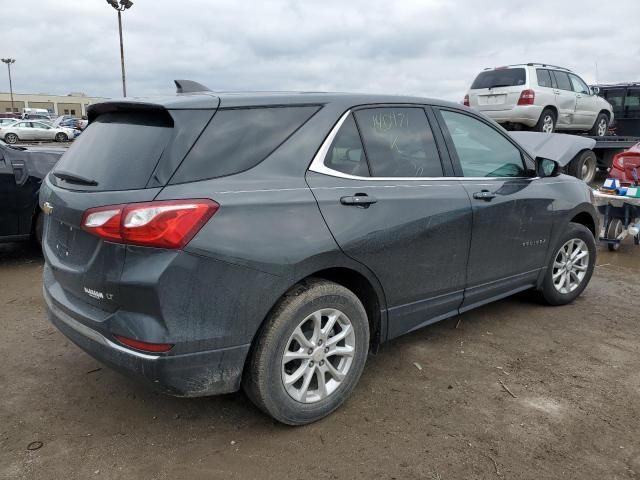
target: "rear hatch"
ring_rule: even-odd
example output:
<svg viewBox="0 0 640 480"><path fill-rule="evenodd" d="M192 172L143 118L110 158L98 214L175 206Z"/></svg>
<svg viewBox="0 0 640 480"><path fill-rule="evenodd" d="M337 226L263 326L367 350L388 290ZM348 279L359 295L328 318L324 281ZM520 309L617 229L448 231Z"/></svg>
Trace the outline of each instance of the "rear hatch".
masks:
<svg viewBox="0 0 640 480"><path fill-rule="evenodd" d="M471 86L469 93L469 106L477 110L484 111L488 111L511 110L516 106L522 90L526 88L527 80L527 70L523 67L506 67L482 71L476 78Z"/></svg>
<svg viewBox="0 0 640 480"><path fill-rule="evenodd" d="M45 285L53 296L64 297L68 303L78 299L108 312L118 309L118 283L125 262L126 248L122 243L112 243L81 229L83 216L88 209L109 205L116 205L151 201L165 185L199 135L215 113L220 100L210 96L210 108L190 109L180 108L170 109L158 104L138 102L109 102L91 107L89 126L64 155L48 176L40 191L40 204L47 213L43 249L47 263L45 274Z"/></svg>

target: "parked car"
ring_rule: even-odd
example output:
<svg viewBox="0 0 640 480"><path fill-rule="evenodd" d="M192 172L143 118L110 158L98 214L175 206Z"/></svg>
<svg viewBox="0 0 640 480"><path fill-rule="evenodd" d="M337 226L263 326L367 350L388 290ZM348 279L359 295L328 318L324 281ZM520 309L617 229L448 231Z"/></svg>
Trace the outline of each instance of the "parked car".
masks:
<svg viewBox="0 0 640 480"><path fill-rule="evenodd" d="M12 118L0 118L0 127L5 126L7 126L15 123L19 120L18 119Z"/></svg>
<svg viewBox="0 0 640 480"><path fill-rule="evenodd" d="M464 104L481 112L509 129L525 127L548 133L558 130L587 132L591 135L601 137L607 135L609 123L614 119L613 109L607 101L597 95L598 89L591 88L576 74L565 68L545 64L527 63L486 69L477 76L464 99Z"/></svg>
<svg viewBox="0 0 640 480"><path fill-rule="evenodd" d="M596 254L594 236L599 224L587 184L558 173L558 164L551 159L533 158L497 124L460 105L422 98L341 94L213 94L190 82L177 81L181 95L162 99L110 101L89 106L89 126L48 176L39 198L47 217L44 241L44 296L52 323L89 354L162 390L178 396L202 396L244 389L260 408L285 424L307 424L328 415L342 404L357 384L371 346L523 290L534 289L550 305L571 303L584 290L592 274Z"/></svg>
<svg viewBox="0 0 640 480"><path fill-rule="evenodd" d="M10 144L14 144L19 141L48 140L60 142L66 142L75 137L75 133L72 129L61 127L54 127L46 123L40 121L22 120L10 125L0 127L0 138L3 138L6 143Z"/></svg>
<svg viewBox="0 0 640 480"><path fill-rule="evenodd" d="M634 82L632 83L626 83L603 85L599 85L595 87L599 90L599 95L608 101L612 106L615 117L615 122L610 126L614 133L619 136L636 136L640 137L640 82Z"/></svg>
<svg viewBox="0 0 640 480"><path fill-rule="evenodd" d="M42 234L42 217L38 202L39 189L43 179L63 154L65 150L61 149L26 147L9 145L0 139L0 242L15 241L32 239L40 241Z"/></svg>
<svg viewBox="0 0 640 480"><path fill-rule="evenodd" d="M622 185L640 185L640 143L638 143L627 150L614 156L611 169L609 170L608 177L616 179L620 181Z"/></svg>

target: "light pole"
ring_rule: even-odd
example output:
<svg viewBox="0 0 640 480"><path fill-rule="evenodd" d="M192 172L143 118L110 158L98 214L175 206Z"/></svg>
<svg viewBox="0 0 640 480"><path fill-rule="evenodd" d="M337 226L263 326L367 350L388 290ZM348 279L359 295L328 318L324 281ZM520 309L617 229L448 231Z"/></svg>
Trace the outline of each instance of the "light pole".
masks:
<svg viewBox="0 0 640 480"><path fill-rule="evenodd" d="M11 112L13 115L14 111L14 102L12 86L11 71L11 65L15 63L15 59L9 58L2 58L1 60L2 62L7 64L9 77L10 94L11 102Z"/></svg>
<svg viewBox="0 0 640 480"><path fill-rule="evenodd" d="M107 0L107 3L113 7L117 11L118 19L119 32L120 46L121 66L122 74L123 96L126 97L126 82L125 75L124 52L123 45L122 26L121 13L125 10L129 9L133 4L133 2L129 0L120 0L120 3L116 0Z"/></svg>

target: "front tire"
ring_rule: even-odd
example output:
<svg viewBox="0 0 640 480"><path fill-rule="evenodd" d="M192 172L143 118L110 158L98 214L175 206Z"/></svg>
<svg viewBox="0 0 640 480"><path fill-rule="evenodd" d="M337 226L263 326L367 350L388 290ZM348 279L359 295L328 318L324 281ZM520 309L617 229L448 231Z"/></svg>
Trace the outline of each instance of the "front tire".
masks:
<svg viewBox="0 0 640 480"><path fill-rule="evenodd" d="M549 108L543 109L543 111L534 129L536 131L546 133L552 133L555 131L556 123L557 119L554 111Z"/></svg>
<svg viewBox="0 0 640 480"><path fill-rule="evenodd" d="M597 158L594 152L590 150L586 150L574 158L569 165L568 171L570 175L582 180L586 183L591 183L595 178L597 170Z"/></svg>
<svg viewBox="0 0 640 480"><path fill-rule="evenodd" d="M564 305L572 302L579 296L589 283L594 268L596 255L596 245L594 237L590 230L583 225L571 222L556 246L545 275L541 288L541 295L545 302L551 305Z"/></svg>
<svg viewBox="0 0 640 480"><path fill-rule="evenodd" d="M19 140L18 136L16 134L12 133L9 133L5 135L4 139L7 144L14 144L18 142Z"/></svg>
<svg viewBox="0 0 640 480"><path fill-rule="evenodd" d="M298 284L285 294L268 318L253 348L243 381L244 390L252 401L261 409L280 422L290 425L302 425L314 422L332 413L350 396L361 375L367 358L369 343L369 326L365 309L354 293L342 286L332 282L319 279L311 279Z"/></svg>
<svg viewBox="0 0 640 480"><path fill-rule="evenodd" d="M55 137L56 142L60 142L60 143L69 141L68 140L68 136L65 133L61 132L59 132Z"/></svg>
<svg viewBox="0 0 640 480"><path fill-rule="evenodd" d="M603 137L606 136L608 130L609 118L605 113L600 113L597 118L593 126L589 132L591 136Z"/></svg>

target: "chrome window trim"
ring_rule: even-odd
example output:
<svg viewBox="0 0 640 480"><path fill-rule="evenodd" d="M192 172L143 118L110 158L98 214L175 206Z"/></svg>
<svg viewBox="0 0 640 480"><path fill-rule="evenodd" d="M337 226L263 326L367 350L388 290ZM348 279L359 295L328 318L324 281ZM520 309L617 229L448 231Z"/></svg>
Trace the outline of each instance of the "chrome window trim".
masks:
<svg viewBox="0 0 640 480"><path fill-rule="evenodd" d="M476 181L499 180L512 180L523 179L534 180L540 177L524 177L459 177L455 176L447 177L443 176L437 177L378 177L372 176L366 177L350 175L333 169L328 167L324 163L330 147L343 124L351 113L351 109L348 109L340 118L331 130L315 155L308 170L317 173L339 178L355 180L372 181L417 181L466 180Z"/></svg>

